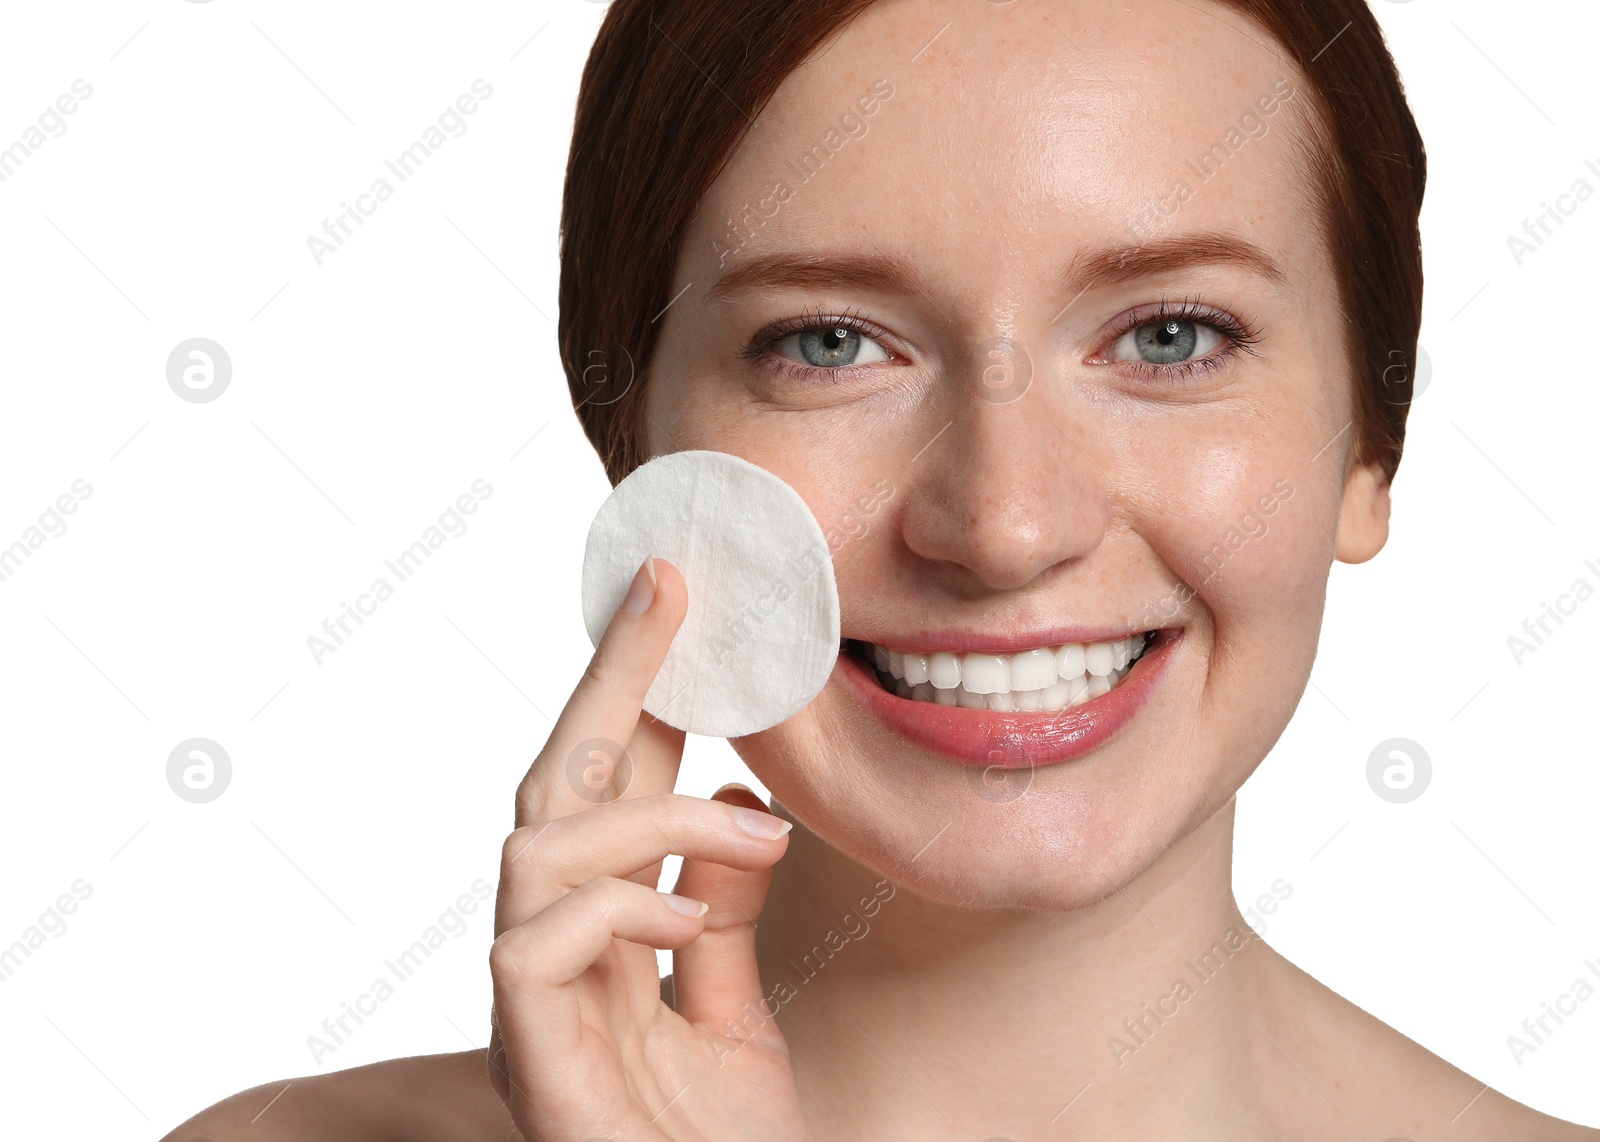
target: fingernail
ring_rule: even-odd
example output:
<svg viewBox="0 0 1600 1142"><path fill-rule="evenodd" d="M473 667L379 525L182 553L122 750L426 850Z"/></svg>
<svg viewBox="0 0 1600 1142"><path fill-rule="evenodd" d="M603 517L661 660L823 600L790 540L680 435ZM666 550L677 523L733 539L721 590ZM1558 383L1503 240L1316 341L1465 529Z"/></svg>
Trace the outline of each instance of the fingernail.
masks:
<svg viewBox="0 0 1600 1142"><path fill-rule="evenodd" d="M646 612L652 604L655 594L656 584L652 558L647 556L633 580L620 608L624 613L639 614Z"/></svg>
<svg viewBox="0 0 1600 1142"><path fill-rule="evenodd" d="M786 821L770 813L738 806L731 806L738 827L749 835L765 839L776 839L782 836L792 828L792 822Z"/></svg>
<svg viewBox="0 0 1600 1142"><path fill-rule="evenodd" d="M708 909L708 903L673 894L662 892L661 894L666 904L676 912L686 916L698 917L704 914Z"/></svg>

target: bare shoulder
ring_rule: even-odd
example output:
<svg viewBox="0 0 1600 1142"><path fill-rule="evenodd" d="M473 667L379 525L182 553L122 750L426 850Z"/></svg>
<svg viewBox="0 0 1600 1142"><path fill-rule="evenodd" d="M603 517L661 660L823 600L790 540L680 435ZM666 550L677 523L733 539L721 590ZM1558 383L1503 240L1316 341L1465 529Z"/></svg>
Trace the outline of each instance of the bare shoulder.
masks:
<svg viewBox="0 0 1600 1142"><path fill-rule="evenodd" d="M336 1072L271 1083L240 1092L200 1112L167 1135L161 1142L402 1142L502 1142L514 1125L489 1080L483 1051L402 1058Z"/></svg>
<svg viewBox="0 0 1600 1142"><path fill-rule="evenodd" d="M1285 1068L1284 1080L1299 1084L1304 1109L1327 1127L1311 1136L1320 1138L1395 1137L1423 1141L1448 1138L1454 1142L1499 1142L1510 1137L1531 1142L1600 1142L1600 1131L1555 1118L1502 1095L1326 987L1273 951L1275 981L1271 985L1271 1030L1261 1026L1263 1065Z"/></svg>
<svg viewBox="0 0 1600 1142"><path fill-rule="evenodd" d="M273 1082L239 1092L198 1113L165 1136L163 1142L504 1142L515 1126L490 1081L483 1051L466 1052L401 1058L335 1072ZM661 999L670 1007L673 1003L671 974L661 979Z"/></svg>

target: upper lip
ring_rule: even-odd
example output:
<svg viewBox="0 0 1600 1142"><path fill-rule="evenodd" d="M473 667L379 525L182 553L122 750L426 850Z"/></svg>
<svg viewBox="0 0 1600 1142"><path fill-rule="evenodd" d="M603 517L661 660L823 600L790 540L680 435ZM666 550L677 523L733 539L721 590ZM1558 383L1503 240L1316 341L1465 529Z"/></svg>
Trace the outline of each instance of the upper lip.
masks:
<svg viewBox="0 0 1600 1142"><path fill-rule="evenodd" d="M953 628L912 634L871 637L863 635L845 635L846 639L873 643L887 650L928 655L934 652L1012 654L1034 649L1072 643L1113 642L1154 629L1134 623L1114 623L1095 626L1061 627L1011 634Z"/></svg>

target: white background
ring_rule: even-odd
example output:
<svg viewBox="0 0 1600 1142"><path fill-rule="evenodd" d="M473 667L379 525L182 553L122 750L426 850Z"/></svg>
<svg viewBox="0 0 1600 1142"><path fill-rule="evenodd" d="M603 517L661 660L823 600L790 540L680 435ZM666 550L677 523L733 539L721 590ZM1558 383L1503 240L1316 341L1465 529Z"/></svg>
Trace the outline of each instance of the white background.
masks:
<svg viewBox="0 0 1600 1142"><path fill-rule="evenodd" d="M279 1078L487 1042L489 915L483 909L336 1052L314 1063L306 1042L479 877L492 886L515 786L588 657L576 581L588 522L610 488L572 413L555 347L558 210L579 73L604 9L596 3L344 4L204 2L8 5L0 26L0 147L10 145L80 76L94 92L0 189L6 365L0 432L0 547L16 539L79 478L94 492L0 589L5 786L0 817L0 947L19 937L79 877L93 893L0 990L0 1094L8 1135L153 1138L229 1092ZM1294 886L1266 938L1326 984L1493 1087L1549 1113L1600 1126L1600 997L1518 1066L1505 1040L1600 957L1595 714L1600 601L1589 601L1519 667L1505 640L1600 559L1594 502L1597 362L1592 287L1600 202L1585 202L1545 246L1516 266L1505 239L1600 160L1591 75L1600 14L1592 4L1377 0L1429 150L1424 344L1433 372L1412 413L1389 547L1373 564L1335 568L1322 648L1299 714L1240 798L1236 891L1244 905L1281 876ZM320 667L305 642L480 476L494 489L459 534ZM319 268L305 242L481 76L495 89L454 137ZM219 341L234 363L230 387L211 404L180 401L164 377L168 353L191 336ZM206 805L180 800L165 780L168 753L197 735L222 743L234 763L230 786ZM1365 779L1369 752L1399 735L1432 756L1432 785L1409 805L1379 800ZM757 783L724 742L692 739L680 790L704 797L727 779Z"/></svg>

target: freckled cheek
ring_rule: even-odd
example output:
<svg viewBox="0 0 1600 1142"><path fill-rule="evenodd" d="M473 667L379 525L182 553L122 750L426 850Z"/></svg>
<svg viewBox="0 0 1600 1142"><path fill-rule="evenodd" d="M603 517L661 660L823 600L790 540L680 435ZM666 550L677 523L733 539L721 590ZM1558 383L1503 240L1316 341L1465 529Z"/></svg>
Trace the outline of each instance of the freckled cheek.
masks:
<svg viewBox="0 0 1600 1142"><path fill-rule="evenodd" d="M1261 698L1311 669L1320 632L1332 555L1330 536L1334 523L1325 506L1317 502L1311 489L1290 486L1292 494L1274 500L1269 493L1265 510L1259 497L1239 501L1233 515L1211 520L1214 535L1197 554L1203 569L1192 582L1211 620L1211 640L1220 660L1238 662L1260 672ZM1281 668L1290 662L1299 669L1286 672Z"/></svg>
<svg viewBox="0 0 1600 1142"><path fill-rule="evenodd" d="M862 538L882 521L885 505L893 498L894 486L883 474L895 469L894 457L875 454L869 446L846 443L840 434L807 429L801 423L757 417L741 417L721 409L697 415L691 426L673 433L679 448L701 448L737 454L780 478L800 495L816 519L833 553Z"/></svg>
<svg viewBox="0 0 1600 1142"><path fill-rule="evenodd" d="M1140 489L1135 495L1124 495L1131 508L1146 518L1138 525L1166 563L1177 573L1191 580L1194 573L1205 574L1203 563L1214 544L1225 543L1229 532L1256 526L1244 518L1262 495L1272 496L1273 469L1238 445L1175 439L1153 446L1141 446L1123 458L1124 486Z"/></svg>
<svg viewBox="0 0 1600 1142"><path fill-rule="evenodd" d="M1334 520L1319 488L1307 487L1304 476L1274 452L1256 451L1249 442L1144 451L1149 460L1141 477L1148 519L1138 524L1159 558L1195 590L1220 623L1239 613L1254 619L1288 617L1303 610L1319 616L1321 592L1331 555L1330 536Z"/></svg>
<svg viewBox="0 0 1600 1142"><path fill-rule="evenodd" d="M872 716L856 709L852 698L840 693L831 681L817 700L777 727L737 740L735 750L776 799L797 811L824 805L838 808L880 801L883 791L873 788L872 758L862 752L861 743Z"/></svg>
<svg viewBox="0 0 1600 1142"><path fill-rule="evenodd" d="M1173 515L1213 525L1236 515L1253 497L1271 483L1274 466L1270 455L1262 455L1242 433L1224 433L1222 425L1208 426L1203 436L1189 429L1154 433L1157 444L1151 448L1148 436L1128 458L1142 465L1143 485L1161 493Z"/></svg>

